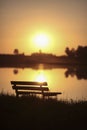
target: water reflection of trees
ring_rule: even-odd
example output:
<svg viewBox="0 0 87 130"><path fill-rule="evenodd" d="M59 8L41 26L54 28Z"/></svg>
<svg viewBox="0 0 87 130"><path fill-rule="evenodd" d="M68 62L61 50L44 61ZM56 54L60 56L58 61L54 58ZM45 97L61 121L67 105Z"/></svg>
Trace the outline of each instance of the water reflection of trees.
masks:
<svg viewBox="0 0 87 130"><path fill-rule="evenodd" d="M65 73L66 78L67 77L71 76L72 77L76 76L78 80L84 79L87 80L87 67L86 66L82 66L80 67L72 67L68 68L66 72Z"/></svg>
<svg viewBox="0 0 87 130"><path fill-rule="evenodd" d="M18 74L18 69L14 69L13 72L14 74Z"/></svg>
<svg viewBox="0 0 87 130"><path fill-rule="evenodd" d="M46 69L51 69L55 68L62 69L66 68L67 70L65 72L65 76L67 79L70 75L72 77L76 76L78 80L84 79L87 80L87 67L85 66L49 66L51 65L45 66L47 65L44 66L43 64L39 64L39 65L32 67L34 68L30 67L33 69L37 69L35 70L41 69L45 70ZM13 72L14 74L18 74L19 73L18 69L14 69Z"/></svg>

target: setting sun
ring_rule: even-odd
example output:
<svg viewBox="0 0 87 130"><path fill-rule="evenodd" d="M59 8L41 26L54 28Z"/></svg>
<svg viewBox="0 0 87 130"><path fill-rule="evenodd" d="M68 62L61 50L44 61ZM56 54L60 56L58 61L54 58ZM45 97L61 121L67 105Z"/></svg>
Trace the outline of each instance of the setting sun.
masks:
<svg viewBox="0 0 87 130"><path fill-rule="evenodd" d="M45 76L43 73L41 73L37 76L36 81L41 82L45 82L46 81Z"/></svg>
<svg viewBox="0 0 87 130"><path fill-rule="evenodd" d="M37 34L34 38L33 40L36 45L41 48L41 47L45 47L49 44L50 40L48 35L44 34Z"/></svg>

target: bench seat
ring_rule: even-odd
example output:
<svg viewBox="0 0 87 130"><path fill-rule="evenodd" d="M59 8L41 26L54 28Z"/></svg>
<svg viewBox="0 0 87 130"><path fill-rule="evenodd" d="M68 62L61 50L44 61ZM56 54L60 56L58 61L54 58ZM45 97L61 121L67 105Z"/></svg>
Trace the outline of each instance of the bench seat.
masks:
<svg viewBox="0 0 87 130"><path fill-rule="evenodd" d="M52 92L48 91L50 92L45 92L44 91L43 96L57 96L59 94L63 94L60 92Z"/></svg>

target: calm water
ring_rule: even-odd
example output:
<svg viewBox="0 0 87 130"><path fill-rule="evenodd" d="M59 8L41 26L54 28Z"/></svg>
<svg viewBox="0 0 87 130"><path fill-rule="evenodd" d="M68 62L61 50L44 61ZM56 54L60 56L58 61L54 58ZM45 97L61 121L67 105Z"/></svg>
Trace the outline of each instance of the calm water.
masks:
<svg viewBox="0 0 87 130"><path fill-rule="evenodd" d="M72 70L68 70L68 72L66 68L64 69L57 68L49 69L42 69L44 68L40 65L39 69L35 69L29 68L22 69L6 68L0 68L0 92L8 93L11 94L15 94L14 89L13 91L10 83L11 80L15 80L32 81L46 81L48 82L48 86L50 89L50 91L54 91L63 92L61 93L63 94L59 95L59 99L63 99L67 100L65 99L72 100L70 99L77 100L87 100L87 81L86 77L84 77L84 75L79 74L78 76L78 74L76 75ZM82 75L83 77L81 77Z"/></svg>

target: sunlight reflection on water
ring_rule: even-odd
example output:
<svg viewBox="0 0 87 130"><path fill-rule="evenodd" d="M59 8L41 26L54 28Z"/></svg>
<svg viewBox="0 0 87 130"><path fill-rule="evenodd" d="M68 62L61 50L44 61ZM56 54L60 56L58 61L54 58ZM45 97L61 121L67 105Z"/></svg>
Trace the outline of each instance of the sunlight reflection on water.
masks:
<svg viewBox="0 0 87 130"><path fill-rule="evenodd" d="M65 76L66 69L58 69L60 68L52 69L43 69L43 67L41 64L39 69L24 68L26 69L17 69L15 72L18 72L14 74L14 70L15 69L9 68L1 68L0 71L0 92L8 93L11 94L15 94L14 89L13 91L10 83L11 80L29 81L47 81L49 89L51 90L49 91L54 91L63 92L61 93L63 94L59 95L59 99L66 99L71 100L69 99L78 100L84 99L87 100L87 80L81 79L82 80L78 80L76 76L72 77L70 75L67 79Z"/></svg>

